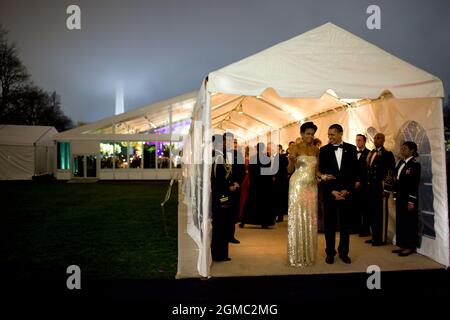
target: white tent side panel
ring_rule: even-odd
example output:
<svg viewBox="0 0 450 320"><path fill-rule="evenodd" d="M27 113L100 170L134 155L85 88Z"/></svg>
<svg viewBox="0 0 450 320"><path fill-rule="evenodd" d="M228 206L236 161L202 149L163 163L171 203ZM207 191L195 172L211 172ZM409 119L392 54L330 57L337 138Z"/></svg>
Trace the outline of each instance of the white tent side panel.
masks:
<svg viewBox="0 0 450 320"><path fill-rule="evenodd" d="M212 261L210 248L211 238L210 192L210 159L211 152L210 109L210 96L203 85L199 92L195 107L194 108L191 126L189 134L185 140L183 155L184 168L182 174L183 180L182 184L183 188L182 198L184 203L183 207L186 211L186 231L194 241L198 249L197 271L200 276L205 277L209 276ZM176 275L179 277L185 276L180 272Z"/></svg>
<svg viewBox="0 0 450 320"><path fill-rule="evenodd" d="M34 167L35 163L34 146L20 146L0 145L0 180L30 180L34 174Z"/></svg>

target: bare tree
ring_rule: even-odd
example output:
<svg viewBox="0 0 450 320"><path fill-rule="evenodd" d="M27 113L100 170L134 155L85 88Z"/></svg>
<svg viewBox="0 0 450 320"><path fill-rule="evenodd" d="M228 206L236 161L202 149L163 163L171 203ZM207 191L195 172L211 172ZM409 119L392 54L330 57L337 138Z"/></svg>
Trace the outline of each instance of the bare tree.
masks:
<svg viewBox="0 0 450 320"><path fill-rule="evenodd" d="M8 32L0 24L0 83L1 87L0 98L0 123L5 124L32 125L43 125L54 126L60 131L67 130L73 126L72 121L62 112L60 97L54 92L50 94L32 83L24 65L19 58L17 46L8 42L7 37Z"/></svg>
<svg viewBox="0 0 450 320"><path fill-rule="evenodd" d="M1 116L8 112L11 95L16 91L21 90L27 83L29 76L24 65L23 65L18 56L18 47L14 44L10 44L7 39L8 31L0 24L0 84L1 88L0 105L0 116Z"/></svg>

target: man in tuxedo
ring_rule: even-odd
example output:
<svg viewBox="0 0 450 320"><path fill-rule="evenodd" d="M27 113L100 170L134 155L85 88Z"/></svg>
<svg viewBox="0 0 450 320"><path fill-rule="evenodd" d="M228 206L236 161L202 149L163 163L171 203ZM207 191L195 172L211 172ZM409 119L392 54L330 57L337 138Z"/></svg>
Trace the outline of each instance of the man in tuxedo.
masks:
<svg viewBox="0 0 450 320"><path fill-rule="evenodd" d="M374 144L375 148L369 154L367 158L368 174L368 210L372 232L372 239L365 242L376 246L387 245L388 215L388 199L390 194L393 190L393 182L394 178L393 173L395 166L395 159L393 153L384 148L385 135L381 133L377 133L374 137Z"/></svg>
<svg viewBox="0 0 450 320"><path fill-rule="evenodd" d="M340 226L340 239L338 249L340 259L345 263L350 264L351 260L348 255L349 251L349 223L351 212L350 199L356 180L357 155L355 146L342 141L343 129L339 124L334 124L329 127L328 133L329 143L320 149L319 160L319 169L323 185L324 201L324 224L326 244L326 263L330 264L334 263L334 256L336 255L335 244L335 236L338 218Z"/></svg>
<svg viewBox="0 0 450 320"><path fill-rule="evenodd" d="M224 148L224 155L226 155L227 164L231 164L232 170L231 182L235 185L237 190L231 193L230 202L230 211L231 209L230 221L228 222L229 230L229 242L236 244L238 244L241 242L235 238L235 225L237 222L239 215L240 191L240 187L245 176L245 162L242 153L238 150L238 146L237 139L234 139L234 135L230 132L226 132L223 134Z"/></svg>
<svg viewBox="0 0 450 320"><path fill-rule="evenodd" d="M352 231L355 233L359 232L359 237L365 237L370 235L370 227L367 209L368 211L367 202L367 157L369 154L370 150L366 148L366 136L359 134L356 136L357 156L358 161L357 172L357 180L355 184L355 188L352 200L353 200L353 214L351 226Z"/></svg>
<svg viewBox="0 0 450 320"><path fill-rule="evenodd" d="M287 166L288 168L288 159L285 154L281 154L282 150L282 145L278 145L278 150L272 158L272 168L274 192L275 192L274 197L274 208L276 212L277 219L276 222L283 222L284 215L287 214L288 208L288 194L289 184ZM268 146L268 150L270 150L273 144L269 143Z"/></svg>

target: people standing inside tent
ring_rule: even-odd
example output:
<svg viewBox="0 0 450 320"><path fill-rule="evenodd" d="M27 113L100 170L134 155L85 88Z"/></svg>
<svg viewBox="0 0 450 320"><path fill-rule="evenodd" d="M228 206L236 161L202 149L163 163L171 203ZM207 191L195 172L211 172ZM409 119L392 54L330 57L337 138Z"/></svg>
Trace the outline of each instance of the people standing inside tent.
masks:
<svg viewBox="0 0 450 320"><path fill-rule="evenodd" d="M379 246L387 244L388 219L389 215L388 210L388 198L393 189L393 173L395 165L395 161L393 153L384 148L385 135L381 133L377 133L374 137L374 144L375 148L369 154L367 158L368 172L367 178L368 184L368 204L371 229L372 229L372 239L365 241L373 246Z"/></svg>
<svg viewBox="0 0 450 320"><path fill-rule="evenodd" d="M368 215L367 198L367 157L369 154L370 150L366 148L366 143L367 139L365 135L361 134L357 134L355 140L357 148L358 167L357 168L357 179L353 196L353 206L351 227L352 233L359 233L359 237L365 237L370 235L370 227Z"/></svg>
<svg viewBox="0 0 450 320"><path fill-rule="evenodd" d="M282 153L282 145L278 145L278 150L272 158L272 173L274 177L274 181L275 203L274 207L277 218L276 222L283 222L284 216L288 211L288 198L289 184L287 168L288 166L288 159L286 155Z"/></svg>
<svg viewBox="0 0 450 320"><path fill-rule="evenodd" d="M288 230L288 257L290 266L305 266L313 264L316 260L317 244L317 210L318 206L317 181L316 177L318 161L319 149L313 145L314 134L317 130L317 126L312 122L307 122L301 125L300 132L302 136L302 143L294 145L290 151L288 172L293 173L289 182Z"/></svg>
<svg viewBox="0 0 450 320"><path fill-rule="evenodd" d="M337 227L337 222L339 218L339 228L340 234L338 250L340 259L345 263L350 264L351 260L348 255L349 251L349 219L351 212L351 206L350 199L356 180L357 155L355 146L342 141L343 129L339 124L334 124L329 127L328 133L329 143L320 149L319 164L319 171L322 173L321 178L323 184L325 211L324 218L324 222L326 246L326 263L330 264L334 263L334 256L336 255L335 244L335 235Z"/></svg>
<svg viewBox="0 0 450 320"><path fill-rule="evenodd" d="M421 165L414 158L418 156L417 149L417 144L411 141L407 141L402 144L400 152L403 158L397 165L394 174L395 178L394 189L394 196L396 208L396 245L400 248L392 251L400 256L407 256L414 253L419 243L418 231L418 203L419 187L421 172Z"/></svg>
<svg viewBox="0 0 450 320"><path fill-rule="evenodd" d="M249 170L250 180L247 203L246 203L240 227L244 227L245 224L260 225L265 229L275 224L275 216L273 208L274 197L273 194L273 185L271 171L271 161L270 156L265 149L265 144L261 142L256 145L257 153L250 158Z"/></svg>
<svg viewBox="0 0 450 320"><path fill-rule="evenodd" d="M223 152L224 146L222 135L213 135L213 162L211 172L211 188L212 210L212 228L211 251L213 261L227 261L231 260L228 255L230 222L232 216L231 207L231 194L237 190L237 186L232 181L232 164L228 163Z"/></svg>
<svg viewBox="0 0 450 320"><path fill-rule="evenodd" d="M229 231L229 242L236 244L241 242L235 238L235 225L238 221L239 217L240 189L243 180L245 176L245 165L244 158L238 147L237 139L234 139L234 135L230 132L225 132L223 136L224 142L224 154L226 154L226 159L228 163L232 165L232 174L231 181L239 190L231 194L230 203L231 216L231 220L229 223L230 228Z"/></svg>

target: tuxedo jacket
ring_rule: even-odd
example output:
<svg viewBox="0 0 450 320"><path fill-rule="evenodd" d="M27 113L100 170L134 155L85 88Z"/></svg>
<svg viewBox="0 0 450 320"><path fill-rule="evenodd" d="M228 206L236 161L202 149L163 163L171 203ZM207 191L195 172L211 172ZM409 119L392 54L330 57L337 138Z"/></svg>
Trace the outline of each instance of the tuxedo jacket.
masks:
<svg viewBox="0 0 450 320"><path fill-rule="evenodd" d="M357 157L357 165L358 163L357 170L357 181L361 182L364 186L367 182L367 158L371 150L365 148L360 154L359 160Z"/></svg>
<svg viewBox="0 0 450 320"><path fill-rule="evenodd" d="M382 147L379 152L377 149L372 150L367 157L368 175L367 174L368 182L369 186L372 186L382 188L387 191L393 191L393 183L395 164L395 159L393 153L389 151ZM371 165L371 158L375 154L375 158Z"/></svg>
<svg viewBox="0 0 450 320"><path fill-rule="evenodd" d="M421 172L421 165L412 157L405 165L402 170L398 179L395 179L394 188L394 199L406 201L413 202L417 209L419 187ZM394 172L394 176L397 177L399 168L400 169L402 162L399 162L396 167Z"/></svg>
<svg viewBox="0 0 450 320"><path fill-rule="evenodd" d="M357 155L356 146L343 142L343 147L341 168L339 169L334 148L332 144L327 144L320 149L319 158L319 171L323 174L332 174L336 179L332 180L322 181L324 190L328 195L333 191L340 191L344 189L350 192L353 190L357 175Z"/></svg>

